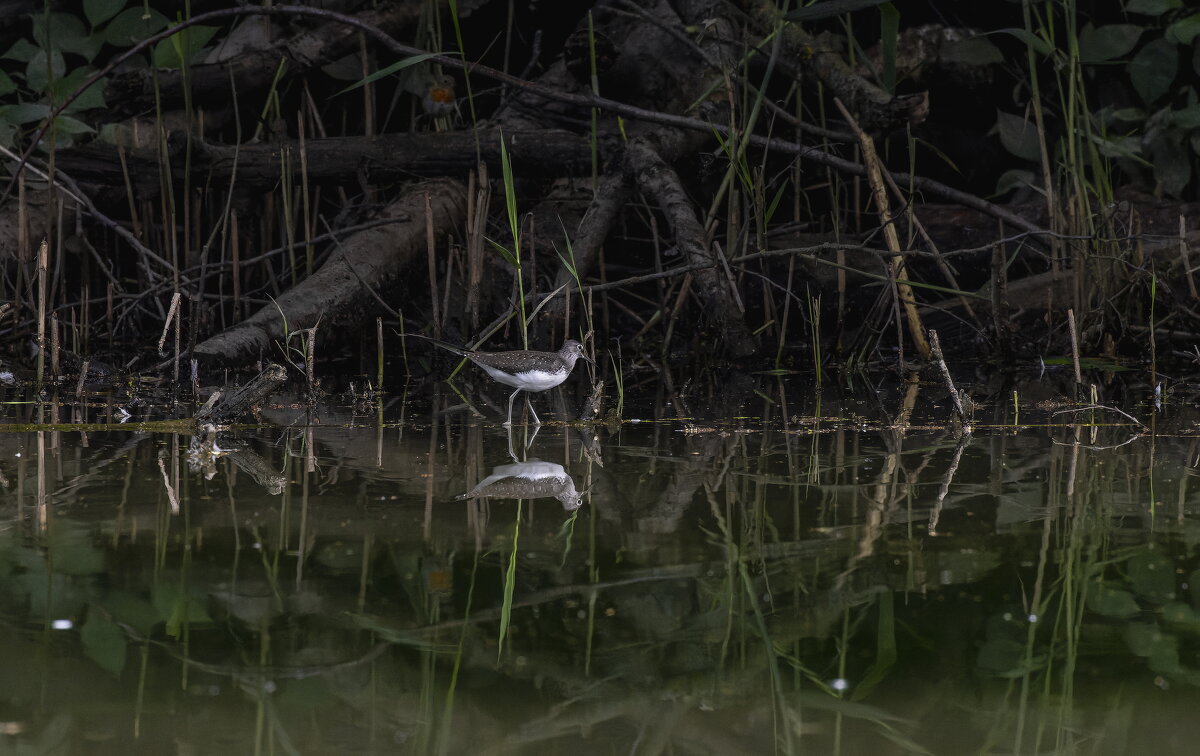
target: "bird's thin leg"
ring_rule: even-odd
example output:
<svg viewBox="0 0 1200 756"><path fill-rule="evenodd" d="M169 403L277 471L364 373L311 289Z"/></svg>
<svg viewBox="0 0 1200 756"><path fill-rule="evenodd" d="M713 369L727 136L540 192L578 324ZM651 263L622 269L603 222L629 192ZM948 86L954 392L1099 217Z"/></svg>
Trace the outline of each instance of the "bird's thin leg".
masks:
<svg viewBox="0 0 1200 756"><path fill-rule="evenodd" d="M540 420L536 414L531 402L530 398L528 394L526 394L526 403L533 417L535 425L541 425Z"/></svg>
<svg viewBox="0 0 1200 756"><path fill-rule="evenodd" d="M508 445L508 452L511 458L515 463L520 461L514 451L511 425L506 425Z"/></svg>
<svg viewBox="0 0 1200 756"><path fill-rule="evenodd" d="M540 431L540 424L534 426L532 432L526 441L524 451L528 451L532 444L534 440Z"/></svg>
<svg viewBox="0 0 1200 756"><path fill-rule="evenodd" d="M512 426L512 418L513 402L518 393L520 393L521 389L518 389L510 395L510 398L508 404L508 417L506 423L503 424L506 426Z"/></svg>

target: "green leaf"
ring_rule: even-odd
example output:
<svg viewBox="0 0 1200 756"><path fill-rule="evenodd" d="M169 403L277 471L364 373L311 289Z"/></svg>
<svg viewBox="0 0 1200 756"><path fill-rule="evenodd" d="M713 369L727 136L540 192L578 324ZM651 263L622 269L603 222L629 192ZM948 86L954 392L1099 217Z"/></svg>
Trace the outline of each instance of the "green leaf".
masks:
<svg viewBox="0 0 1200 756"><path fill-rule="evenodd" d="M1200 632L1200 615L1188 605L1182 602L1172 602L1163 607L1163 618L1173 629L1196 633Z"/></svg>
<svg viewBox="0 0 1200 756"><path fill-rule="evenodd" d="M57 133L69 135L91 134L96 131L89 125L70 116L60 115L54 119L54 127Z"/></svg>
<svg viewBox="0 0 1200 756"><path fill-rule="evenodd" d="M423 62L433 57L444 54L439 52L431 52L405 58L377 71L336 93L335 96L347 93L406 68Z"/></svg>
<svg viewBox="0 0 1200 756"><path fill-rule="evenodd" d="M105 41L117 47L129 47L169 27L169 21L164 15L152 9L143 17L143 9L140 3L135 7L128 8L116 16L107 26L104 31Z"/></svg>
<svg viewBox="0 0 1200 756"><path fill-rule="evenodd" d="M519 270L520 266L519 260L513 255L513 253L504 246L490 238L484 237L502 257L507 262L515 269Z"/></svg>
<svg viewBox="0 0 1200 756"><path fill-rule="evenodd" d="M1164 657L1168 656L1177 649L1177 639L1172 636L1164 634L1157 626L1146 623L1132 623L1125 628L1124 637L1127 645L1132 653L1140 657Z"/></svg>
<svg viewBox="0 0 1200 756"><path fill-rule="evenodd" d="M1153 141L1150 149L1153 162L1155 179L1162 191L1167 194L1178 197L1191 178L1191 162L1188 153L1183 144L1183 135L1176 131L1163 133ZM1162 590L1168 590L1172 596L1174 587L1172 578L1171 584L1162 586Z"/></svg>
<svg viewBox="0 0 1200 756"><path fill-rule="evenodd" d="M1144 27L1128 24L1113 24L1094 28L1089 25L1082 30L1079 37L1079 56L1082 63L1098 63L1113 60L1127 55L1134 47L1144 31Z"/></svg>
<svg viewBox="0 0 1200 756"><path fill-rule="evenodd" d="M52 77L58 80L65 72L65 63L62 53L56 51L47 56L46 52L38 50L27 64L25 73L27 85L35 92L44 93Z"/></svg>
<svg viewBox="0 0 1200 756"><path fill-rule="evenodd" d="M1055 47L1039 36L1025 29L1013 27L1002 29L987 33L987 35L994 34L1006 34L1014 37L1018 39L1034 50L1035 53L1042 55L1048 55L1054 52Z"/></svg>
<svg viewBox="0 0 1200 756"><path fill-rule="evenodd" d="M1106 139L1093 134L1091 141L1103 156L1113 158L1124 158L1133 160L1146 167L1150 167L1151 163L1142 156L1143 143L1140 135L1111 137Z"/></svg>
<svg viewBox="0 0 1200 756"><path fill-rule="evenodd" d="M83 5L84 12L89 24L94 27L112 18L124 8L127 0L84 0Z"/></svg>
<svg viewBox="0 0 1200 756"><path fill-rule="evenodd" d="M1195 128L1200 128L1200 104L1192 104L1184 108L1171 111L1171 121L1174 126L1184 131L1189 131Z"/></svg>
<svg viewBox="0 0 1200 756"><path fill-rule="evenodd" d="M1143 47L1130 63L1128 69L1134 88L1145 103L1150 104L1157 100L1168 91L1175 78L1178 66L1178 51L1176 46L1163 39L1155 39Z"/></svg>
<svg viewBox="0 0 1200 756"><path fill-rule="evenodd" d="M1126 12L1152 16L1158 16L1168 11L1182 7L1182 0L1128 0L1125 4L1125 8Z"/></svg>
<svg viewBox="0 0 1200 756"><path fill-rule="evenodd" d="M16 41L1 58L15 60L22 62L29 62L35 54L41 49L22 37Z"/></svg>
<svg viewBox="0 0 1200 756"><path fill-rule="evenodd" d="M169 637L179 638L183 624L207 624L213 621L203 606L195 599L180 589L178 585L163 581L155 584L152 589L152 601L161 618L166 624L166 632Z"/></svg>
<svg viewBox="0 0 1200 756"><path fill-rule="evenodd" d="M506 212L514 245L513 252L518 262L513 265L519 272L520 241L516 203L515 183L510 160L505 143L502 131L499 136L501 153L502 175L505 192Z"/></svg>
<svg viewBox="0 0 1200 756"><path fill-rule="evenodd" d="M105 569L104 553L92 542L90 533L85 529L66 520L58 520L51 529L46 543L48 559L54 572L69 575L87 575L103 573Z"/></svg>
<svg viewBox="0 0 1200 756"><path fill-rule="evenodd" d="M790 12L784 17L788 20L793 22L808 21L814 21L819 19L837 16L883 4L886 0L842 0L838 2L814 2L806 6Z"/></svg>
<svg viewBox="0 0 1200 756"><path fill-rule="evenodd" d="M971 66L984 66L1003 62L1004 58L1002 53L996 45L984 37L978 36L952 42L942 47L938 53L939 60L943 62L954 63Z"/></svg>
<svg viewBox="0 0 1200 756"><path fill-rule="evenodd" d="M4 71L0 70L0 96L4 96L13 93L17 88L16 83Z"/></svg>
<svg viewBox="0 0 1200 756"><path fill-rule="evenodd" d="M52 50L58 53L69 53L81 55L90 62L96 55L103 44L103 39L90 33L81 20L76 15L54 11L48 17L44 14L33 14L32 19L32 31L35 42L44 50Z"/></svg>
<svg viewBox="0 0 1200 756"><path fill-rule="evenodd" d="M786 189L787 189L790 180L784 180L781 184L770 202L764 214L765 223L769 224L773 216L777 209Z"/></svg>
<svg viewBox="0 0 1200 756"><path fill-rule="evenodd" d="M74 47L81 39L87 37L88 33L81 19L72 14L57 12L46 14L39 13L31 15L33 40L42 49L53 49L62 52L78 52Z"/></svg>
<svg viewBox="0 0 1200 756"><path fill-rule="evenodd" d="M89 609L87 620L81 629L80 636L84 652L103 669L117 675L122 671L126 657L126 639L118 626L100 610L93 607Z"/></svg>
<svg viewBox="0 0 1200 756"><path fill-rule="evenodd" d="M29 571L15 575L10 585L20 594L24 594L27 603L29 617L72 618L80 616L87 603L91 589L86 580L77 579L66 575L47 572L44 562Z"/></svg>
<svg viewBox="0 0 1200 756"><path fill-rule="evenodd" d="M1120 121L1133 124L1140 123L1146 119L1146 114L1144 110L1134 107L1128 107L1111 111L1110 116L1113 121Z"/></svg>
<svg viewBox="0 0 1200 756"><path fill-rule="evenodd" d="M1152 601L1163 602L1175 597L1175 584L1174 565L1171 559L1160 551L1146 550L1134 555L1127 563L1128 578L1132 589L1139 595Z"/></svg>
<svg viewBox="0 0 1200 756"><path fill-rule="evenodd" d="M1005 678L1014 678L1020 676L1025 663L1026 648L1025 644L1008 638L994 638L986 641L980 649L976 662L978 668L983 672Z"/></svg>
<svg viewBox="0 0 1200 756"><path fill-rule="evenodd" d="M1020 116L997 110L997 127L1002 144L1011 154L1027 160L1036 161L1040 159L1040 145L1035 124Z"/></svg>
<svg viewBox="0 0 1200 756"><path fill-rule="evenodd" d="M96 71L91 66L83 66L72 71L62 78L51 84L49 93L55 103L60 103L76 92L82 83ZM73 113L91 109L102 108L106 106L103 94L108 78L102 78L80 93L65 112Z"/></svg>
<svg viewBox="0 0 1200 756"><path fill-rule="evenodd" d="M995 195L1000 196L1006 194L1010 191L1036 185L1036 179L1034 173L1027 169L1010 169L1002 174L997 181Z"/></svg>
<svg viewBox="0 0 1200 756"><path fill-rule="evenodd" d="M161 620L160 614L150 601L125 590L114 589L107 592L103 600L103 606L115 621L129 626L142 635L148 636Z"/></svg>
<svg viewBox="0 0 1200 756"><path fill-rule="evenodd" d="M1167 27L1164 36L1167 40L1172 41L1180 45L1190 45L1200 32L1200 12L1183 18Z"/></svg>
<svg viewBox="0 0 1200 756"><path fill-rule="evenodd" d="M1088 608L1100 615L1111 618L1124 619L1134 616L1142 610L1130 592L1112 587L1100 583L1093 586L1087 597L1087 604Z"/></svg>
<svg viewBox="0 0 1200 756"><path fill-rule="evenodd" d="M15 105L0 106L0 115L7 123L15 125L23 125L42 121L49 115L50 107L43 103L23 103Z"/></svg>
<svg viewBox="0 0 1200 756"><path fill-rule="evenodd" d="M152 59L155 66L161 68L181 68L185 62L190 63L218 31L218 27L197 25L185 29L171 36L155 45Z"/></svg>

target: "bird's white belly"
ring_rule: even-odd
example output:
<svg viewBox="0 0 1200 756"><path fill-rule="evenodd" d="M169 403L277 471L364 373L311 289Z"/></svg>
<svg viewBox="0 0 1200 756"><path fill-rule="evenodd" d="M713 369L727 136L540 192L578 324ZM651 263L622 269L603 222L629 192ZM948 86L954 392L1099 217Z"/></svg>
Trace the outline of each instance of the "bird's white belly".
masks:
<svg viewBox="0 0 1200 756"><path fill-rule="evenodd" d="M488 366L480 365L495 380L503 384L528 391L542 391L559 385L566 379L566 373L558 374L540 373L535 371L518 373L513 376Z"/></svg>

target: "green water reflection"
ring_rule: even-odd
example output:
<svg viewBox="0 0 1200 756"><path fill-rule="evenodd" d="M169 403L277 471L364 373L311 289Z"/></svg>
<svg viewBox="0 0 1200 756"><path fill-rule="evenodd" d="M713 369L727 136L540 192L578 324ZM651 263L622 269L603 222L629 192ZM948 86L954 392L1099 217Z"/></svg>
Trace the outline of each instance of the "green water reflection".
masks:
<svg viewBox="0 0 1200 756"><path fill-rule="evenodd" d="M1025 410L1014 427L1011 407L983 407L971 436L909 417L871 415L881 401L843 404L844 419L818 419L788 406L782 389L763 389L757 418L719 422L650 420L616 429L545 426L536 437L426 405L266 410L270 425L219 435L217 451L186 435L106 431L0 432L0 753L535 753L612 754L1104 753L1187 752L1198 739L1200 691L1200 488L1191 480L1200 447L1193 420L1177 416L1152 431L1110 416Z"/></svg>

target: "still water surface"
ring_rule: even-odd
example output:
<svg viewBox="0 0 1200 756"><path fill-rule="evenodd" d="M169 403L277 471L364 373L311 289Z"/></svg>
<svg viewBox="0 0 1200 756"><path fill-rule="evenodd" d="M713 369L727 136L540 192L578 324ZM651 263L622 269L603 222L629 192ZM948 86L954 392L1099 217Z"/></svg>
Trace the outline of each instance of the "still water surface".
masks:
<svg viewBox="0 0 1200 756"><path fill-rule="evenodd" d="M0 436L0 753L302 753L593 754L1186 753L1200 741L1200 486L1192 479L1200 447L1196 419L1176 410L1124 407L1152 428L1104 411L1052 414L1061 407L1012 406L1008 396L980 405L971 435L945 426L948 410L915 393L817 405L768 383L740 410L749 416L708 422L647 409L641 422L582 429L549 424L533 437L435 401L266 409L264 424L221 433L216 451L188 435L95 425L78 431L11 427ZM110 423L116 404L102 402L62 418ZM6 418L29 423L35 410L11 404Z"/></svg>

